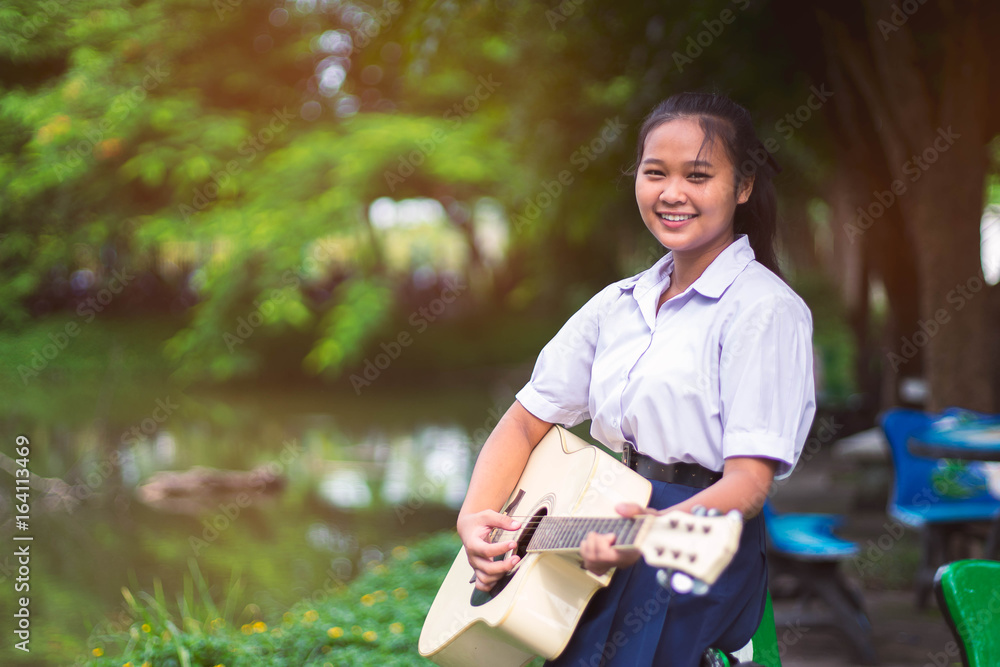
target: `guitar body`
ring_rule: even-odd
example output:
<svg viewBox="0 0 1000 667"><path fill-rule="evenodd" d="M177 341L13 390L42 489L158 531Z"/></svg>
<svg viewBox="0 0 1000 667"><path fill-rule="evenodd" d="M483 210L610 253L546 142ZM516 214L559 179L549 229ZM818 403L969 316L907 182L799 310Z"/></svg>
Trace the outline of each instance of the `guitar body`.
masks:
<svg viewBox="0 0 1000 667"><path fill-rule="evenodd" d="M419 641L419 653L443 667L513 667L525 664L538 654L547 659L557 657L565 648L591 596L610 581L612 572L599 576L582 569L577 550L525 554L510 575L496 585L491 593L477 592L471 580L474 574L462 547L428 612ZM617 517L614 506L625 501L647 506L651 493L651 483L607 454L558 426L552 427L535 448L503 512L519 517L547 516ZM494 541L516 539L515 533L504 533Z"/></svg>

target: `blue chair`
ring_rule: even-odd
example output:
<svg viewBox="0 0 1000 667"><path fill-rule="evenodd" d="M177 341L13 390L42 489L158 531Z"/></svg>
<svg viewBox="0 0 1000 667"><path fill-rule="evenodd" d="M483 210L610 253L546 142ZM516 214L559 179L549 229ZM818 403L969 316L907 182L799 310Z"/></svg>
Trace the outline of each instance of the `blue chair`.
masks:
<svg viewBox="0 0 1000 667"><path fill-rule="evenodd" d="M933 587L934 575L941 564L970 556L972 543L983 541L1000 509L1000 500L989 494L985 478L976 463L943 459L939 460L917 457L909 452L907 444L912 436L942 418L963 419L982 416L968 411L951 408L940 414L927 413L912 409L894 408L882 413L881 424L889 444L895 474L888 505L888 514L905 526L920 532L921 554L916 580L917 606L925 607Z"/></svg>
<svg viewBox="0 0 1000 667"><path fill-rule="evenodd" d="M768 541L768 555L776 584L783 579L790 579L793 585L784 591L776 585L772 586L772 594L776 597L795 598L798 607L794 615L795 622L808 627L827 626L839 629L847 636L859 662L866 664L877 664L877 658L871 639L871 626L860 591L848 581L839 567L841 562L855 558L861 550L856 543L839 538L833 532L842 522L842 517L828 514L783 514L776 512L768 500L763 510ZM809 612L808 607L815 601L822 601L827 607L826 612Z"/></svg>

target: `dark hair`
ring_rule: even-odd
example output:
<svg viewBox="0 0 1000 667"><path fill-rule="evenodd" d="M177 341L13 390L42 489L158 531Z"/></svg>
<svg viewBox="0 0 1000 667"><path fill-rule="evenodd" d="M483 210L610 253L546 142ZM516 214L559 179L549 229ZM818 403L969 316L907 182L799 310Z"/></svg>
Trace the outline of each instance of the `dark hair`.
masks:
<svg viewBox="0 0 1000 667"><path fill-rule="evenodd" d="M697 118L705 135L702 149L719 137L734 168L736 194L748 179L753 179L753 187L748 201L737 205L733 220L735 234L747 234L757 261L782 278L774 248L776 229L776 198L772 177L781 171L773 157L757 137L749 112L744 108L723 95L685 92L673 95L656 106L645 119L640 129L635 163L629 173L637 174L646 139L651 131L665 122L682 118Z"/></svg>

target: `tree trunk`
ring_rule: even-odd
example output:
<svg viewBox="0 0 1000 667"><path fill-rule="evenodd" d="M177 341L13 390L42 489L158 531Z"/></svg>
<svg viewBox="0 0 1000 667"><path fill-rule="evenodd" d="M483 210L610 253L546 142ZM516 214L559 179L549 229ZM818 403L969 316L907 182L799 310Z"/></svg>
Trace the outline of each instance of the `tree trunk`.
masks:
<svg viewBox="0 0 1000 667"><path fill-rule="evenodd" d="M937 32L940 56L933 60L934 72L922 71L914 37L906 22L886 35L885 22L895 7L891 0L866 0L868 48L853 38L846 25L823 15L819 18L828 39L828 58L840 60L874 120L892 180L886 189L876 191L870 204L871 228L882 226L884 214L902 214L903 224L916 250L920 315L900 337L900 348L889 352L890 363L902 364L923 351L926 361L925 376L930 387L929 409L952 405L989 411L995 408L990 362L993 345L987 331L989 299L983 294L979 234L986 163L988 67L979 24L979 2L971 2L973 11L959 15L945 2Z"/></svg>

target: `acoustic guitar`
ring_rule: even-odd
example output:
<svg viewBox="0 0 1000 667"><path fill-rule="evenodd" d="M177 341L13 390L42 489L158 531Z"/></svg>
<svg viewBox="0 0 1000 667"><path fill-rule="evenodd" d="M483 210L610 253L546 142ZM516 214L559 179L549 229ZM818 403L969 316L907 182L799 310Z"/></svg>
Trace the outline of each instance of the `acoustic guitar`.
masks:
<svg viewBox="0 0 1000 667"><path fill-rule="evenodd" d="M616 534L615 548L637 548L650 566L683 572L706 584L713 584L736 553L743 524L738 512L726 516L698 516L677 510L661 516L646 515L628 519L616 514L614 506L625 501L647 506L652 491L650 482L598 448L555 425L532 451L524 470L502 512L519 519L521 527L518 531L493 530L489 541L515 541L520 562L488 592L477 590L464 547L460 550L430 608L417 645L421 655L444 667L512 667L525 664L536 656L553 659L564 650L591 596L610 582L612 570L600 576L583 569L578 545L590 531Z"/></svg>

